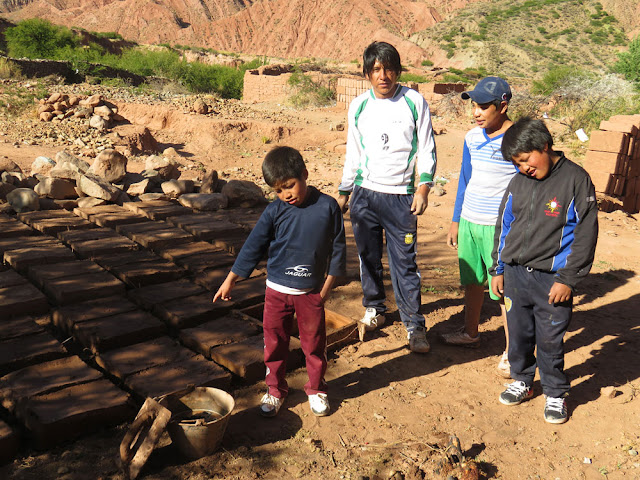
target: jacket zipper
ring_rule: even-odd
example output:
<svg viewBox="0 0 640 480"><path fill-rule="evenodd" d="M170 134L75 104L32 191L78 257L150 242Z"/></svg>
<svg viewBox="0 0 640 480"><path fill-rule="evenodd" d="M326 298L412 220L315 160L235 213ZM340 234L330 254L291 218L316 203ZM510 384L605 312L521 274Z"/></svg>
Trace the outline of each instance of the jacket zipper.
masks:
<svg viewBox="0 0 640 480"><path fill-rule="evenodd" d="M535 200L538 186L538 182L535 182L532 190L531 197L530 206L527 225L525 231L525 235L522 249L518 258L518 264L523 266L522 258L528 247L528 241L530 237L529 232L530 228L532 224L534 208Z"/></svg>

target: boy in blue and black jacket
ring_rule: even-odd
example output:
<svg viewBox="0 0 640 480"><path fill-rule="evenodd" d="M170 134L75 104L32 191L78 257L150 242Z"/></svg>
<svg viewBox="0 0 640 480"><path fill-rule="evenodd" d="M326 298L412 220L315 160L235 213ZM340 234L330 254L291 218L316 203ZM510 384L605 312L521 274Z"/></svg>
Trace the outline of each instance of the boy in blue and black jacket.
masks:
<svg viewBox="0 0 640 480"><path fill-rule="evenodd" d="M345 235L341 210L336 200L307 185L308 172L300 153L291 147L275 147L266 156L262 166L263 175L267 184L273 188L278 198L267 206L242 248L229 274L213 299L229 300L231 291L239 278L247 278L264 256L268 255L266 288L263 318L267 393L262 397L260 411L263 416L276 416L288 392L285 376L291 330L296 313L301 344L305 357L309 380L305 387L312 413L319 416L327 415L330 409L324 377L327 365L326 354L326 334L324 304L337 276L345 275L346 257Z"/></svg>
<svg viewBox="0 0 640 480"><path fill-rule="evenodd" d="M573 290L581 279L587 275L593 263L598 231L596 197L592 181L584 169L566 158L562 152L553 151L553 138L542 121L523 117L505 133L502 143L502 155L518 167L519 173L511 181L503 198L497 223L494 244L491 288L496 295L504 296L509 333L509 346L508 355L511 366L511 376L514 380L500 396L500 402L506 405L516 405L533 396L532 387L536 366L539 370L541 387L546 398L544 417L548 423L565 423L568 417L565 400L570 384L564 372L564 356L563 339L571 319ZM537 358L533 353L537 347Z"/></svg>

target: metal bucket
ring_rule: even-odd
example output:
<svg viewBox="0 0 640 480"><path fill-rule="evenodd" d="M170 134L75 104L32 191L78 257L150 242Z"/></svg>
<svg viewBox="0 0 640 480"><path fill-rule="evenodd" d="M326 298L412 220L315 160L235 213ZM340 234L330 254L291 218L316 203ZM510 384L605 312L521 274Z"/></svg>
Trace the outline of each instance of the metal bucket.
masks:
<svg viewBox="0 0 640 480"><path fill-rule="evenodd" d="M209 455L219 448L231 413L235 404L233 397L223 390L209 387L196 387L191 392L181 396L167 396L162 403L173 413L167 429L172 441L185 456L194 459Z"/></svg>

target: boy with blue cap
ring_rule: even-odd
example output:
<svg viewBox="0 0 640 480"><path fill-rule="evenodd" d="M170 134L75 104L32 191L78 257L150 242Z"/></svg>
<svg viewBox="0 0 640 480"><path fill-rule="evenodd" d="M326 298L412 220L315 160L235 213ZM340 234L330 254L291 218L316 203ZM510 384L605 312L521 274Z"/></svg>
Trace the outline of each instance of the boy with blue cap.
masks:
<svg viewBox="0 0 640 480"><path fill-rule="evenodd" d="M458 250L461 284L465 286L464 325L462 329L441 335L445 344L477 348L480 340L478 331L481 309L484 299L484 287L489 277L488 271L492 264L491 257L496 222L501 201L508 184L517 171L511 162L503 159L501 149L503 135L512 124L508 116L508 104L512 96L510 86L504 79L497 77L485 77L472 90L462 93L462 99L472 99L473 115L476 125L465 137L462 162L452 223L447 236L447 245ZM510 374L506 348L498 366L498 372L507 379ZM501 309L508 345L505 308L501 302ZM491 299L497 300L501 298L490 292Z"/></svg>

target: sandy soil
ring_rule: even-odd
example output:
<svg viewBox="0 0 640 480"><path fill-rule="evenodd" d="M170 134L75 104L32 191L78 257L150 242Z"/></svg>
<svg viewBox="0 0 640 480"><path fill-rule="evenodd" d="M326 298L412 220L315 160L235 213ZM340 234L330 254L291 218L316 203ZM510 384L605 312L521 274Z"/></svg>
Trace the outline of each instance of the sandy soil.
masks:
<svg viewBox="0 0 640 480"><path fill-rule="evenodd" d="M237 403L221 449L211 456L190 462L180 456L167 438L153 454L142 476L149 479L282 479L447 478L446 473L434 473L450 435L459 437L465 457L476 461L483 479L640 479L640 330L638 323L640 305L640 234L637 217L618 212L600 215L600 233L594 268L577 293L574 319L566 338L566 370L572 381L569 422L555 427L543 422L544 399L536 379L533 399L513 408L497 402L505 380L497 376L495 368L505 345L498 307L486 298L480 325L482 341L479 349L448 347L438 341L438 335L462 324L463 297L459 285L456 253L444 244L454 202L463 137L469 123L434 121L448 131L436 138L439 156L438 175L448 180L442 196L430 195L430 207L419 220L419 263L423 280L423 308L432 349L427 355L411 354L406 347L406 333L397 316L389 283L389 323L360 343L350 345L330 354L328 374L332 415L319 419L310 413L302 387L307 379L303 368L289 374L291 393L284 408L275 419L261 419L256 410L264 385L235 385L231 392ZM152 125L156 138L166 146L176 146L185 161L196 161L234 177L259 178L261 157L276 143L299 147L309 165L311 183L334 195L340 178L346 132L334 128L346 122L346 112L333 109L292 110L278 105L247 106L244 118L229 119L205 117L158 110L151 113L168 121L152 123L148 107L127 105L128 117ZM121 479L115 461L126 424L45 452L25 451L13 463L0 468L0 478ZM333 292L328 307L356 319L362 314L355 250L351 244L349 277ZM25 167L38 155L55 153L57 149L23 145L16 149L9 130L7 143L0 143L0 152Z"/></svg>

